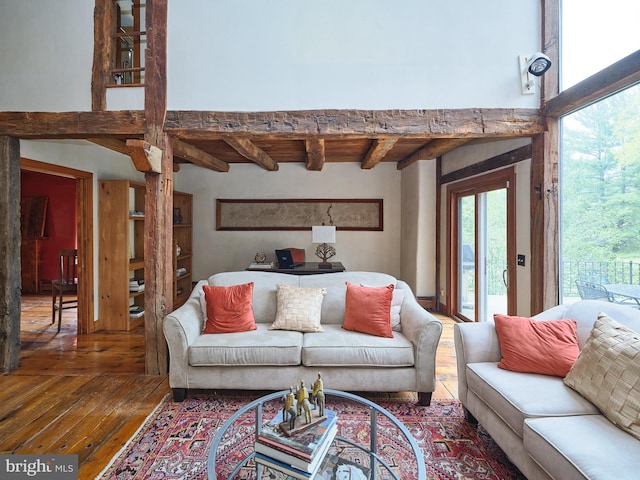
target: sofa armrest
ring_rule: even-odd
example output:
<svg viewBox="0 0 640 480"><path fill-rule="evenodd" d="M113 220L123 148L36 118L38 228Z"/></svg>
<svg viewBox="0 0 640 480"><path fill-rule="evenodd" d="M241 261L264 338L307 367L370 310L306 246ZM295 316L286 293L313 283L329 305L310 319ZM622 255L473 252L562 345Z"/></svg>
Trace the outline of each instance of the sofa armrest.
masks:
<svg viewBox="0 0 640 480"><path fill-rule="evenodd" d="M173 388L188 388L187 381L188 355L189 347L201 333L203 324L202 310L200 306L200 300L198 295L192 295L182 306L165 317L163 321L163 331L168 345L170 366L169 367L169 374L170 386Z"/></svg>
<svg viewBox="0 0 640 480"><path fill-rule="evenodd" d="M400 314L402 333L414 344L417 391L420 392L434 392L436 384L435 367L436 352L442 331L442 322L418 304L409 286L399 280L398 286L406 291Z"/></svg>
<svg viewBox="0 0 640 480"><path fill-rule="evenodd" d="M493 322L481 323L456 323L454 326L454 340L457 366L458 386L458 396L461 402L466 406L467 383L466 378L466 365L471 363L488 362L499 362L501 359L501 352L497 334Z"/></svg>

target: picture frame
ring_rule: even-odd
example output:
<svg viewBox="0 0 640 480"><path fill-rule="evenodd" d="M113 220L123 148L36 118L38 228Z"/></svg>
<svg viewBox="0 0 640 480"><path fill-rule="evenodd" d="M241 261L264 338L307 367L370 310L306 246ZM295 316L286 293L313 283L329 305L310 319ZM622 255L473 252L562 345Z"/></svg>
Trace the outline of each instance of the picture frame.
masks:
<svg viewBox="0 0 640 480"><path fill-rule="evenodd" d="M383 199L216 199L216 230L223 231L252 230L310 230L313 225L334 225L339 230L366 231L383 231Z"/></svg>

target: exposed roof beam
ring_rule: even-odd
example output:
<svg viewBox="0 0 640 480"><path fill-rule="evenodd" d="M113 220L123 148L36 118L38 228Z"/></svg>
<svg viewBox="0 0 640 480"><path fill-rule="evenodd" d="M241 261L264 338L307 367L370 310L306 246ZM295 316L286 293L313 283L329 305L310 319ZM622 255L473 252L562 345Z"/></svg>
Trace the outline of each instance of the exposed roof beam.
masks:
<svg viewBox="0 0 640 480"><path fill-rule="evenodd" d="M0 112L0 135L6 135L26 139L82 139L107 136L133 138L141 136L145 133L145 117L143 111L101 111L97 112Z"/></svg>
<svg viewBox="0 0 640 480"><path fill-rule="evenodd" d="M202 150L194 146L180 140L172 138L173 154L176 156L186 160L198 166L206 168L219 172L229 172L229 164Z"/></svg>
<svg viewBox="0 0 640 480"><path fill-rule="evenodd" d="M435 139L409 156L398 162L397 166L398 170L405 168L419 160L434 159L472 140L468 138L459 138L457 139Z"/></svg>
<svg viewBox="0 0 640 480"><path fill-rule="evenodd" d="M269 155L248 139L232 137L225 137L224 140L227 144L233 148L244 157L254 162L263 168L269 171L278 171L278 164Z"/></svg>
<svg viewBox="0 0 640 480"><path fill-rule="evenodd" d="M129 149L127 146L125 141L120 139L114 138L108 138L105 137L101 138L88 138L87 140L93 143L125 155L129 155Z"/></svg>
<svg viewBox="0 0 640 480"><path fill-rule="evenodd" d="M552 117L562 116L584 107L620 90L640 81L640 50L637 51L610 66L562 92L547 102L544 108L544 115Z"/></svg>
<svg viewBox="0 0 640 480"><path fill-rule="evenodd" d="M377 139L373 141L371 146L361 163L361 169L370 169L382 161L386 155L393 147L398 140L398 138L385 138L383 139Z"/></svg>
<svg viewBox="0 0 640 480"><path fill-rule="evenodd" d="M524 146L465 167L456 170L442 176L440 180L441 185L460 180L484 173L487 173L507 166L512 165L532 157L532 146L530 143Z"/></svg>
<svg viewBox="0 0 640 480"><path fill-rule="evenodd" d="M322 171L325 161L325 143L324 139L316 138L305 139L305 148L307 153L306 166L307 170L316 171Z"/></svg>
<svg viewBox="0 0 640 480"><path fill-rule="evenodd" d="M454 138L467 137L471 138L529 136L543 132L543 123L538 109L473 109L401 110L366 111L360 110L339 110L252 112L179 111L168 111L164 129L173 136L185 140L213 140L225 138L229 135L245 134L257 138L303 140L312 136L320 136L327 140L331 137L338 139L360 138L364 135L371 137L392 136L420 138L439 137Z"/></svg>

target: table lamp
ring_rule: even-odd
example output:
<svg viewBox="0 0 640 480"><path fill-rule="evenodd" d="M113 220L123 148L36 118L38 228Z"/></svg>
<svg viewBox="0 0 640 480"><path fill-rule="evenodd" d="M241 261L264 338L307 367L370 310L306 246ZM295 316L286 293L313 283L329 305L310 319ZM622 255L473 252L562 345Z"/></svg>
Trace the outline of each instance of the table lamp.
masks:
<svg viewBox="0 0 640 480"><path fill-rule="evenodd" d="M312 226L312 243L317 243L318 244L315 255L323 261L318 266L319 269L329 269L333 267L328 260L337 254L335 248L327 244L332 244L336 242L336 226L323 226Z"/></svg>

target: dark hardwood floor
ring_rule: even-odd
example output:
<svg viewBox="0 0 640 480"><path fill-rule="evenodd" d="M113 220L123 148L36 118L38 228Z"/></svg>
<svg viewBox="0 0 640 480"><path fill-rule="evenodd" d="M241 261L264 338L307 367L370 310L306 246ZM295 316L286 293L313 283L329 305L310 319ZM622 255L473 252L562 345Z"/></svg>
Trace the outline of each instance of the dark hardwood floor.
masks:
<svg viewBox="0 0 640 480"><path fill-rule="evenodd" d="M0 376L0 453L27 453L77 454L79 458L79 479L90 479L99 474L170 390L166 376L150 376L144 374L144 333L142 328L132 332L102 333L78 336L76 332L76 310L72 309L63 311L62 331L57 333L57 324L51 324L51 298L47 295L24 295L22 301L20 366L17 370ZM457 398L457 384L453 338L453 321L443 316L437 315L443 321L444 328L437 354L437 371L438 383L433 400Z"/></svg>

